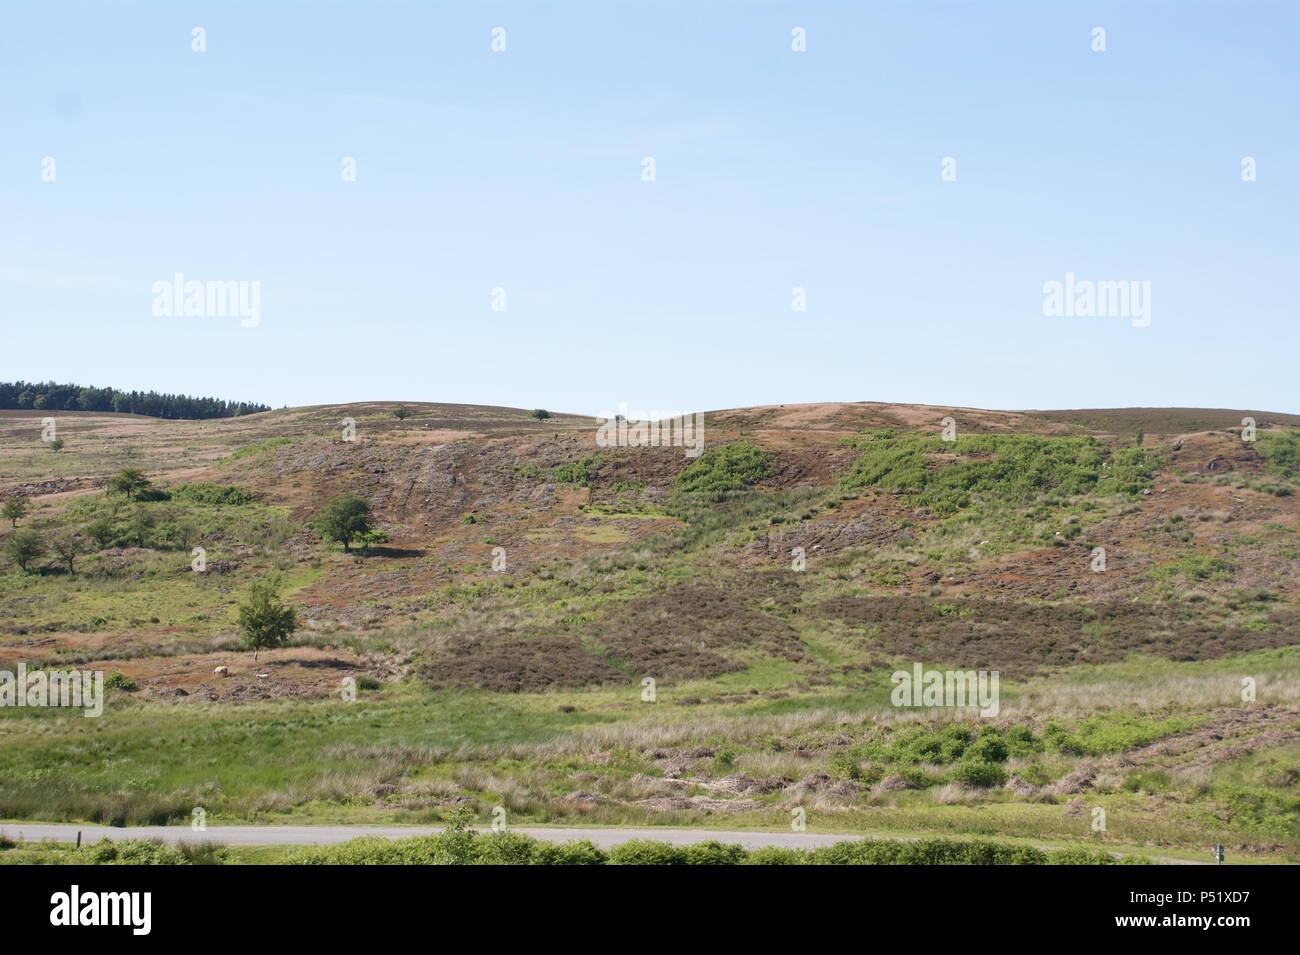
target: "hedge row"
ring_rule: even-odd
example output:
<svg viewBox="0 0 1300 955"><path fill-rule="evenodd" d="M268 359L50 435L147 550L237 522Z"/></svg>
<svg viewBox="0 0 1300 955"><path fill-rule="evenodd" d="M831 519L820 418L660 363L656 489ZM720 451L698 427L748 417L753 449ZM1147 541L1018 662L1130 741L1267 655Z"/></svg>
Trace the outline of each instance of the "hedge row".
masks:
<svg viewBox="0 0 1300 955"><path fill-rule="evenodd" d="M1105 852L1081 849L1049 850L993 843L932 840L905 842L882 840L849 840L812 850L769 847L752 850L715 841L679 846L651 840L633 840L603 851L586 840L554 843L511 832L480 835L469 829L452 828L440 834L402 839L360 838L332 846L298 850L284 859L290 865L1082 865L1151 864L1146 858L1126 857L1118 860ZM54 853L22 852L22 863L100 865L210 865L230 862L226 848L211 844L169 846L155 840L131 839L113 842L106 839L74 851Z"/></svg>
<svg viewBox="0 0 1300 955"><path fill-rule="evenodd" d="M908 842L885 840L849 840L812 850L769 847L751 850L714 841L679 846L651 840L632 840L603 851L587 840L553 843L506 831L482 836L467 830L450 830L444 834L403 839L363 838L336 845L303 850L287 859L291 865L437 865L441 864L500 865L1048 865L1150 864L1145 858L1128 857L1118 860L1106 852L1079 849L1057 850L983 842L966 842L937 839Z"/></svg>

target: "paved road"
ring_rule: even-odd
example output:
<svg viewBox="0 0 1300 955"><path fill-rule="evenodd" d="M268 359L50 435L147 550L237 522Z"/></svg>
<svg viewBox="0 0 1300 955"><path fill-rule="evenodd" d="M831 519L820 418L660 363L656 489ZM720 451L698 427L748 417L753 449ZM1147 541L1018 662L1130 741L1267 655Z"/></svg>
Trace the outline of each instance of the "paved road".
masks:
<svg viewBox="0 0 1300 955"><path fill-rule="evenodd" d="M199 833L186 826L152 826L121 828L87 825L30 823L2 823L0 832L8 838L29 841L50 840L73 843L80 831L83 843L98 841L106 837L112 840L136 838L159 839L169 843L209 841L230 845L329 845L365 836L396 838L435 834L442 831L441 827L311 826L212 826ZM774 846L793 848L815 848L858 837L852 835L787 832L721 831L668 829L580 828L527 828L511 827L511 831L554 842L587 839L603 849L634 839L650 839L681 845L714 839L751 848Z"/></svg>
<svg viewBox="0 0 1300 955"><path fill-rule="evenodd" d="M114 840L138 838L159 839L169 843L210 841L233 846L271 845L329 845L364 836L395 838L434 834L442 831L440 827L316 826L213 826L199 833L186 826L155 826L120 828L87 825L32 823L2 823L0 834L15 840L74 842L80 832L83 844L107 838ZM648 839L680 845L714 840L747 848L774 847L810 849L864 836L857 834L833 833L693 830L654 828L556 828L512 827L511 831L554 842L587 839L604 850L633 839ZM1209 864L1178 859L1150 857L1156 861L1188 865ZM909 838L872 834L873 838Z"/></svg>

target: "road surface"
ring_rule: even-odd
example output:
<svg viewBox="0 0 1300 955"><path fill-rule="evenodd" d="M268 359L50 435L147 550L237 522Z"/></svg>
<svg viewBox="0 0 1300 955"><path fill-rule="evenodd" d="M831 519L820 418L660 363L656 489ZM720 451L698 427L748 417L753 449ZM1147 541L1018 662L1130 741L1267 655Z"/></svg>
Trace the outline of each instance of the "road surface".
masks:
<svg viewBox="0 0 1300 955"><path fill-rule="evenodd" d="M442 831L441 827L320 826L213 826L197 832L188 826L149 826L122 828L88 825L36 823L0 823L0 835L20 841L38 842L44 840L75 842L79 833L84 844L104 839L159 839L168 843L209 841L231 846L276 845L330 845L365 836L396 838L436 834ZM741 845L747 849L766 847L810 849L868 836L860 834L799 832L729 831L655 828L593 828L511 827L510 831L553 842L587 839L603 850L634 839L645 839L684 845L711 840ZM1172 864L1203 864L1179 859L1149 857L1155 860ZM871 838L917 838L870 834Z"/></svg>
<svg viewBox="0 0 1300 955"><path fill-rule="evenodd" d="M208 841L229 845L330 845L365 836L396 838L436 834L442 831L441 827L320 826L212 826L203 831L195 831L188 826L149 826L122 828L88 825L32 823L0 823L0 834L21 841L42 841L75 842L80 831L83 844L104 839L160 839L167 843ZM747 848L774 846L790 848L815 848L858 837L854 835L793 832L717 831L651 828L641 829L609 828L548 828L511 827L510 831L549 841L560 842L587 839L604 850L633 839L648 839L682 845L714 839L728 843L738 843Z"/></svg>

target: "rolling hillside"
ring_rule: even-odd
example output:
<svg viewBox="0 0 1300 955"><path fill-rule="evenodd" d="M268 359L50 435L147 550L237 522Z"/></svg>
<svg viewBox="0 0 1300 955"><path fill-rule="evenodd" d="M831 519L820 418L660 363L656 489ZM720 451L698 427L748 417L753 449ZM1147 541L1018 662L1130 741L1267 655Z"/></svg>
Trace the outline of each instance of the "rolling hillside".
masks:
<svg viewBox="0 0 1300 955"><path fill-rule="evenodd" d="M197 422L101 413L58 413L59 451L41 440L41 412L0 411L0 496L30 505L6 535L32 528L49 544L73 534L86 544L71 573L55 551L0 569L0 669L82 666L119 674L105 717L93 722L97 755L77 754L88 727L64 712L0 713L0 817L146 822L184 819L199 804L216 820L427 821L466 804L485 816L498 802L530 822L782 825L799 805L829 828L1025 836L1181 848L1218 840L1265 859L1300 858L1300 696L1300 534L1297 415L1198 409L996 411L868 402L773 406L707 412L703 456L672 447L600 448L593 418L479 406L376 402L299 408ZM1004 702L996 718L891 706L891 673L917 665L999 671ZM235 612L254 581L273 578L301 624L287 646L252 656L241 648ZM383 539L347 552L320 537L314 518L344 492L365 498ZM106 487L122 468L143 470L153 487L137 501ZM1090 807L1107 807L1108 829L1090 829ZM360 689L355 705L339 699L347 677ZM1242 440L1243 417L1256 418L1258 440ZM204 548L205 571L192 571L192 547ZM942 440L943 418L955 421L956 441Z"/></svg>

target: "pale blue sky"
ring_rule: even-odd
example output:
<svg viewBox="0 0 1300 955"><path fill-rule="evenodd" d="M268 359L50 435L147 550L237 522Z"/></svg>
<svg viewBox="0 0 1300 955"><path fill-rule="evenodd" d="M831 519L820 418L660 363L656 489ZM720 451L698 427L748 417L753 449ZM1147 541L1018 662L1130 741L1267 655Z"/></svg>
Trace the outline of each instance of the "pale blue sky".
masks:
<svg viewBox="0 0 1300 955"><path fill-rule="evenodd" d="M1300 412L1297 382L1300 160L1300 3L549 2L489 3L61 2L6 2L0 46L0 378L66 380L288 404L378 399L472 402L574 411L698 409L825 400L887 400L1002 408L1200 405ZM1044 317L1042 285L1069 272L1082 279L1151 281L1152 320ZM189 279L260 281L261 325L220 317L156 318L150 287L180 271ZM357 158L358 182L340 182L342 157ZM807 29L807 53L790 51L792 27ZM1258 182L1241 181L1243 156L1258 160ZM794 286L807 288L808 311L790 311ZM192 27L206 28L207 52L191 52ZM941 182L940 161L954 156L958 181ZM506 288L508 311L490 310L491 289ZM507 51L492 53L490 30L505 27ZM1095 26L1107 29L1107 52L1089 49ZM656 158L657 182L640 180L644 156ZM57 181L40 181L44 156L55 157Z"/></svg>

